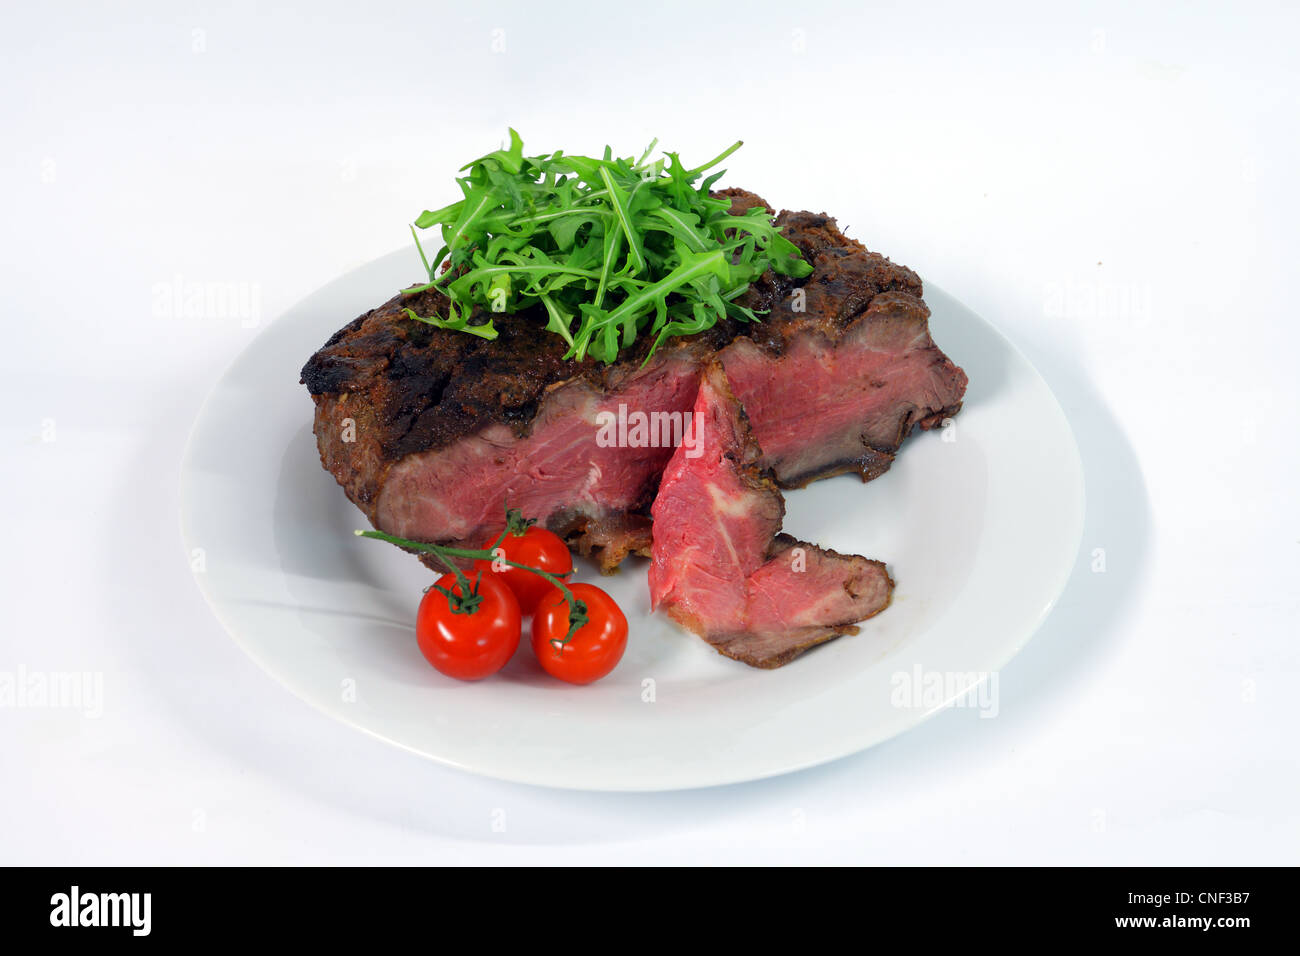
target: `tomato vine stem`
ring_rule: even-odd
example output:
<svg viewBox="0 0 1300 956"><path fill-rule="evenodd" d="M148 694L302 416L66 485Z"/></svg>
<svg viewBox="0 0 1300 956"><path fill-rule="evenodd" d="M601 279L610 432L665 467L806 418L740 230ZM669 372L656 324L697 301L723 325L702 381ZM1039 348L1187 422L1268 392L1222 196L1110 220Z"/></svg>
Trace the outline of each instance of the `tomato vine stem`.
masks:
<svg viewBox="0 0 1300 956"><path fill-rule="evenodd" d="M477 592L477 582L481 577L481 571L472 588L468 576L450 559L457 558L470 561L481 560L491 562L499 561L508 566L540 576L559 589L569 608L569 629L561 644L569 643L577 631L589 621L588 610L584 602L578 599L561 578L540 569L504 558L497 550L508 533L522 534L534 519L523 519L518 509L507 509L507 527L490 548L480 549L455 548L417 541L374 530L356 530L356 535L386 542L402 548L432 554L456 576L461 595L455 595L446 589L435 585L436 589L448 598L453 613L474 613L482 599Z"/></svg>

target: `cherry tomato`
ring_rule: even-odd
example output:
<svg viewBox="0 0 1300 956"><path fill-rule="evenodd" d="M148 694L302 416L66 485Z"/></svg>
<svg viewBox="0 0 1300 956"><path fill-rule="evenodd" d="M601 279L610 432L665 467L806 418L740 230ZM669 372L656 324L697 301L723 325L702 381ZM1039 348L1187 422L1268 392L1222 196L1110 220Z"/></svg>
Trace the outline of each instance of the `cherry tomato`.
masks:
<svg viewBox="0 0 1300 956"><path fill-rule="evenodd" d="M574 596L586 605L589 621L577 630L567 643L562 643L569 629L569 607L559 589L552 587L540 603L533 618L531 639L534 652L543 669L553 676L574 684L588 684L609 674L620 661L626 649L628 629L626 617L611 597L598 587L583 582L568 585Z"/></svg>
<svg viewBox="0 0 1300 956"><path fill-rule="evenodd" d="M521 536L508 531L499 546L505 559L536 568L558 577L563 577L572 573L573 567L572 557L564 541L551 531L534 525L528 527ZM493 561L480 560L475 563L475 569L504 582L515 593L522 615L526 618L533 614L542 598L555 586L539 575L507 566L501 571L493 571ZM491 547L494 542L487 542L484 547Z"/></svg>
<svg viewBox="0 0 1300 956"><path fill-rule="evenodd" d="M478 577L477 592L481 600L471 613L454 613L447 595L431 587L424 595L417 614L417 642L426 659L441 673L462 680L478 680L497 672L507 663L518 647L521 633L521 617L517 600L508 587L496 575L469 573L471 583ZM461 592L455 575L448 573L435 583L458 596Z"/></svg>

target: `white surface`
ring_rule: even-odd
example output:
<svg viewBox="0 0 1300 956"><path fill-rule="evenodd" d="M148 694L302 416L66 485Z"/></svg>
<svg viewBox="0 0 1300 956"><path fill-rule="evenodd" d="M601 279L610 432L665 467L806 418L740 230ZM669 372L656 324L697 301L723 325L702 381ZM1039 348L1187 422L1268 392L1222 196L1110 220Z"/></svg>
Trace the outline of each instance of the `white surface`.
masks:
<svg viewBox="0 0 1300 956"><path fill-rule="evenodd" d="M353 538L353 529L369 526L322 467L292 370L335 330L327 317L335 310L359 314L409 282L410 250L401 250L340 277L297 304L238 357L201 409L181 468L181 510L186 552L203 556L197 582L230 633L254 660L298 696L346 724L448 765L508 781L603 791L660 791L743 782L826 763L891 738L958 700L996 718L999 700L997 673L1034 634L1065 586L1078 553L1084 513L1083 473L1075 441L1059 404L1027 361L989 325L935 286L927 290L931 331L971 378L959 424L911 438L906 456L867 489L851 475L788 494L784 530L842 553L885 555L897 585L887 612L862 624L860 635L839 639L772 673L729 660L650 609L645 560L632 559L613 578L580 561L576 577L604 587L629 617L628 649L616 671L593 686L572 687L545 675L529 652L520 653L495 677L470 686L432 671L414 641L415 607L435 575L395 548Z"/></svg>
<svg viewBox="0 0 1300 956"><path fill-rule="evenodd" d="M1297 862L1296 643L1298 558L1296 328L1290 297L1298 245L1296 8L1285 4L1164 4L883 6L835 14L785 4L741 18L681 6L687 27L633 5L565 16L546 7L310 4L297 13L157 2L126 14L98 6L7 5L0 34L4 222L0 274L5 300L3 489L10 504L0 669L102 672L104 713L96 721L69 710L0 709L0 861L53 863L212 862ZM444 196L447 175L510 124L534 147L635 149L655 134L690 157L744 135L728 179L758 188L777 204L830 210L869 244L931 278L998 326L1042 371L1070 417L1085 464L1089 497L1083 559L1046 627L1001 675L998 719L957 709L860 756L772 781L666 795L587 795L492 782L440 767L341 727L284 692L230 642L200 596L177 538L181 448L203 397L257 329L214 314L166 316L164 287L170 282L255 283L263 323L332 277L405 243L404 222ZM1094 548L1105 548L1105 573L1090 571Z"/></svg>

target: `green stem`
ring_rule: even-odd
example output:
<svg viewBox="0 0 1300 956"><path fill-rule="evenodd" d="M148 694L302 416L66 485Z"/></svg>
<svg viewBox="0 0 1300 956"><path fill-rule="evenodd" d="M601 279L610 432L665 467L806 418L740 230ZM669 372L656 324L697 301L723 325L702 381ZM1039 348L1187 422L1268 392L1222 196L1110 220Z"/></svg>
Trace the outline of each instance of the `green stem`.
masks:
<svg viewBox="0 0 1300 956"><path fill-rule="evenodd" d="M585 357L588 346L596 331L607 326L619 324L652 305L656 299L706 274L726 274L727 264L724 250L720 249L711 253L700 255L693 261L684 262L662 279L628 297L617 307L598 320L589 324L575 349L579 360Z"/></svg>
<svg viewBox="0 0 1300 956"><path fill-rule="evenodd" d="M645 260L638 246L636 233L630 220L630 214L627 197L622 194L615 185L607 167L601 166L600 174L610 195L610 202L616 214L618 222L627 242L634 273L639 275L645 271Z"/></svg>
<svg viewBox="0 0 1300 956"><path fill-rule="evenodd" d="M510 528L506 528L491 549L461 549L420 542L373 530L356 530L355 535L384 541L403 548L432 554L455 573L462 595L470 594L468 577L448 559L457 558L469 560L501 561L508 566L535 574L545 579L559 589L569 607L569 630L561 644L567 644L578 630L588 622L587 609L584 603L576 597L561 578L537 568L512 561L496 553Z"/></svg>
<svg viewBox="0 0 1300 956"><path fill-rule="evenodd" d="M687 172L686 176L688 180L695 178L701 173L711 168L724 160L730 155L740 148L743 144L743 140L738 140L716 157L703 165L695 168Z"/></svg>
<svg viewBox="0 0 1300 956"><path fill-rule="evenodd" d="M431 281L434 278L433 267L431 267L423 249L415 229L414 225L411 225L410 230L426 272Z"/></svg>

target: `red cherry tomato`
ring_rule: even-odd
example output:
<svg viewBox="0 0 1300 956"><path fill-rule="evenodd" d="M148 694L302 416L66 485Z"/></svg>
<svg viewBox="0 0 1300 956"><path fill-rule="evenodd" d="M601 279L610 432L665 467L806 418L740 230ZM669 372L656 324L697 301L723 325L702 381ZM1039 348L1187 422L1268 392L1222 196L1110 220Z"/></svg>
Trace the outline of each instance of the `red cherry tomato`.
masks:
<svg viewBox="0 0 1300 956"><path fill-rule="evenodd" d="M472 582L478 577L477 592L481 600L471 613L454 613L448 596L432 587L426 592L419 606L416 629L418 645L427 660L441 673L462 680L478 680L497 672L507 663L518 647L521 633L521 617L517 600L512 592L496 575L471 572L468 576ZM458 596L462 593L455 575L448 573L435 583Z"/></svg>
<svg viewBox="0 0 1300 956"><path fill-rule="evenodd" d="M521 536L508 531L499 547L503 557L514 562L536 568L558 577L563 577L572 573L573 567L572 557L563 540L548 530L534 525L527 528ZM494 562L482 560L475 562L475 569L504 582L515 593L522 615L526 618L533 614L542 598L555 586L539 575L507 566L501 571L493 571ZM484 547L491 547L494 542L487 542Z"/></svg>
<svg viewBox="0 0 1300 956"><path fill-rule="evenodd" d="M574 684L588 684L609 674L620 661L626 649L628 629L626 617L611 597L598 587L583 582L568 585L574 596L586 605L589 621L577 630L567 643L563 643L569 628L569 607L559 589L552 587L538 606L532 625L532 647L541 666L551 675Z"/></svg>

